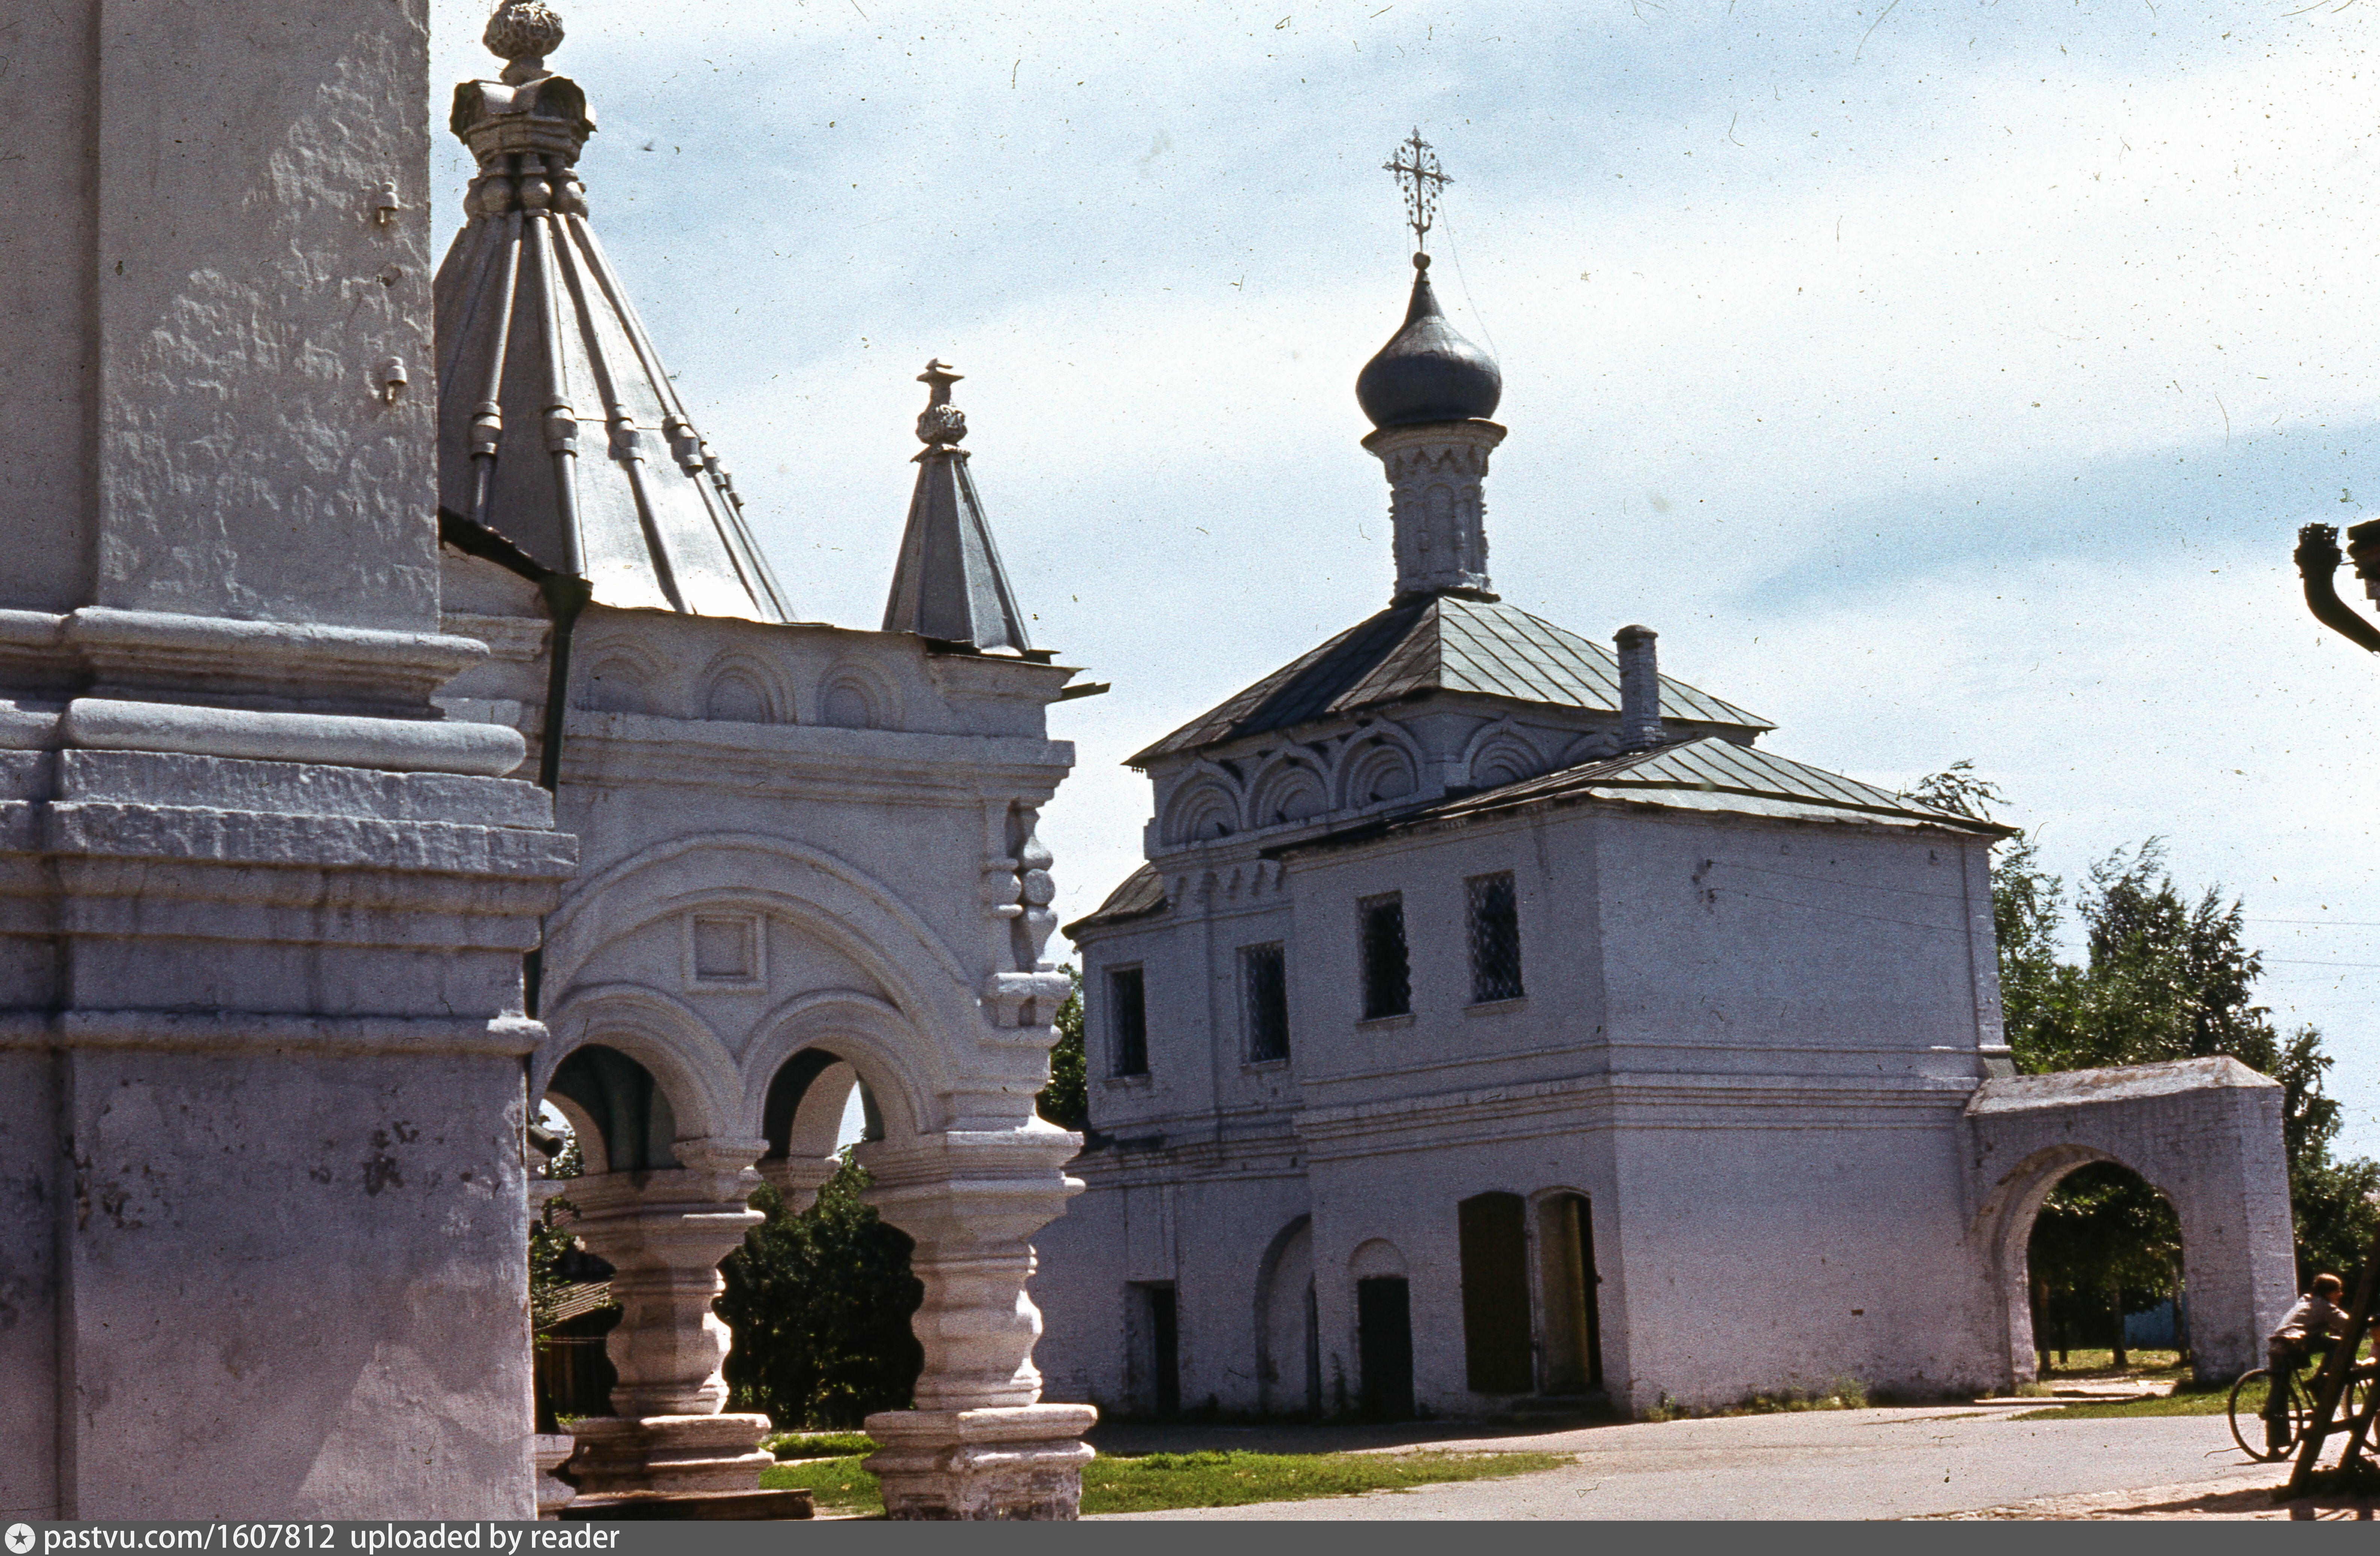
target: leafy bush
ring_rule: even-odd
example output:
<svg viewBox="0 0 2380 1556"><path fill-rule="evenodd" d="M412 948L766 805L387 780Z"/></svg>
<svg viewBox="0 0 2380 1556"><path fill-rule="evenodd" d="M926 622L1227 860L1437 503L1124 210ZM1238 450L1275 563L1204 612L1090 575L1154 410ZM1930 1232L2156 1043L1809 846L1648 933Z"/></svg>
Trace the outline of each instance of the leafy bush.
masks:
<svg viewBox="0 0 2380 1556"><path fill-rule="evenodd" d="M869 1179L848 1156L807 1212L791 1215L773 1189L762 1187L751 1202L768 1217L722 1265L727 1286L716 1307L735 1337L723 1371L732 1392L731 1409L764 1411L781 1427L856 1428L871 1412L907 1407L924 1356L909 1325L924 1292L908 1269L912 1239L880 1221L857 1197Z"/></svg>

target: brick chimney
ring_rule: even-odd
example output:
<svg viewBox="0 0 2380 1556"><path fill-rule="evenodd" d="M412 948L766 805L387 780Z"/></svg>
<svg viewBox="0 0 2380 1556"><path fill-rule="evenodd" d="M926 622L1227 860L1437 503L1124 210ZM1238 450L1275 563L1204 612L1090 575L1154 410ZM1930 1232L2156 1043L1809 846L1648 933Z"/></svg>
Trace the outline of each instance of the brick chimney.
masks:
<svg viewBox="0 0 2380 1556"><path fill-rule="evenodd" d="M1648 749L1663 744L1664 736L1660 712L1660 687L1655 645L1658 635L1648 627L1633 625L1621 627L1616 635L1621 688L1621 748L1624 753Z"/></svg>

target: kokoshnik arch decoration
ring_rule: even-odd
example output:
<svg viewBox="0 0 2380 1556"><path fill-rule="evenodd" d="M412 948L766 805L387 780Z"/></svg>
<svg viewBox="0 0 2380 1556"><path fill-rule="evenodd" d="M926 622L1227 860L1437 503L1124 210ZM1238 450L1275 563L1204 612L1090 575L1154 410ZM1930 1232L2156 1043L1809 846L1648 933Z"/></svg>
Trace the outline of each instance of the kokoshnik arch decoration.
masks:
<svg viewBox="0 0 2380 1556"><path fill-rule="evenodd" d="M589 1156L576 1231L615 1269L614 1415L576 1424L581 1490L750 1489L766 1417L725 1413L717 1264L759 1218L745 1202L764 1176L800 1210L833 1168L836 1125L854 1086L866 1097L870 1202L914 1240L925 1364L914 1409L870 1418L888 1506L897 1516L1071 1515L1092 1410L1038 1404L1031 1237L1080 1185L1062 1172L1079 1140L1034 1116L1065 979L1045 958L1054 892L1036 819L1071 763L1071 748L1046 738L1044 711L1073 675L1027 640L971 476L949 367L930 363L916 490L881 631L799 624L746 528L732 481L686 409L595 236L576 162L596 125L579 87L544 67L563 29L537 0L505 0L486 37L506 68L457 89L452 127L479 158L463 228L438 279L446 625L488 637L492 663L448 687L449 712L520 728L584 861L547 923L531 993L552 1037L535 1054L531 1088L570 1117Z"/></svg>

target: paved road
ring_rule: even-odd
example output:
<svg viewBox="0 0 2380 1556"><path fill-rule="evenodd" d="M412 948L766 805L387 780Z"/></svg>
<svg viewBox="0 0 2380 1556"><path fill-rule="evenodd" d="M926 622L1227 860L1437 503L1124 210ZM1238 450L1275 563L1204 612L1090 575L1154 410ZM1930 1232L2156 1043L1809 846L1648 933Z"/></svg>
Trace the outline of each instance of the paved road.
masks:
<svg viewBox="0 0 2380 1556"><path fill-rule="evenodd" d="M2276 1484L2286 1467L2249 1463L2235 1450L2220 1416L2072 1421L2017 1421L2017 1410L1949 1406L1793 1414L1597 1428L1532 1436L1436 1439L1428 1445L1461 1450L1541 1450L1577 1454L1573 1466L1505 1479L1423 1487L1409 1492L1118 1517L1294 1520L1591 1518L1871 1519L1975 1510L2045 1497L2208 1482L2252 1486ZM1297 1428L1172 1430L1162 1446L1288 1449ZM1116 1428L1106 1445L1111 1453L1147 1450L1123 1439ZM1372 1445L1333 1440L1331 1448Z"/></svg>

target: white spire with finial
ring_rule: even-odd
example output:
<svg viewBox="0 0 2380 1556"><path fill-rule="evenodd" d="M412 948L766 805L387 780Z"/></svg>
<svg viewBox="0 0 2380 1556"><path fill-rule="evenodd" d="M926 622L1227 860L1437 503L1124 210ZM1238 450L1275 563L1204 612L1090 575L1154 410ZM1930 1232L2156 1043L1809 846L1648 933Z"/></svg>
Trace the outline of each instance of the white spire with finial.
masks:
<svg viewBox="0 0 2380 1556"><path fill-rule="evenodd" d="M883 630L913 633L938 643L983 650L1005 648L1025 655L1034 653L1002 568L986 516L967 469L969 452L957 446L967 432L964 414L951 401L951 386L963 377L936 359L917 376L929 389L929 403L917 419L917 435L927 446L916 458L919 470L883 621Z"/></svg>

